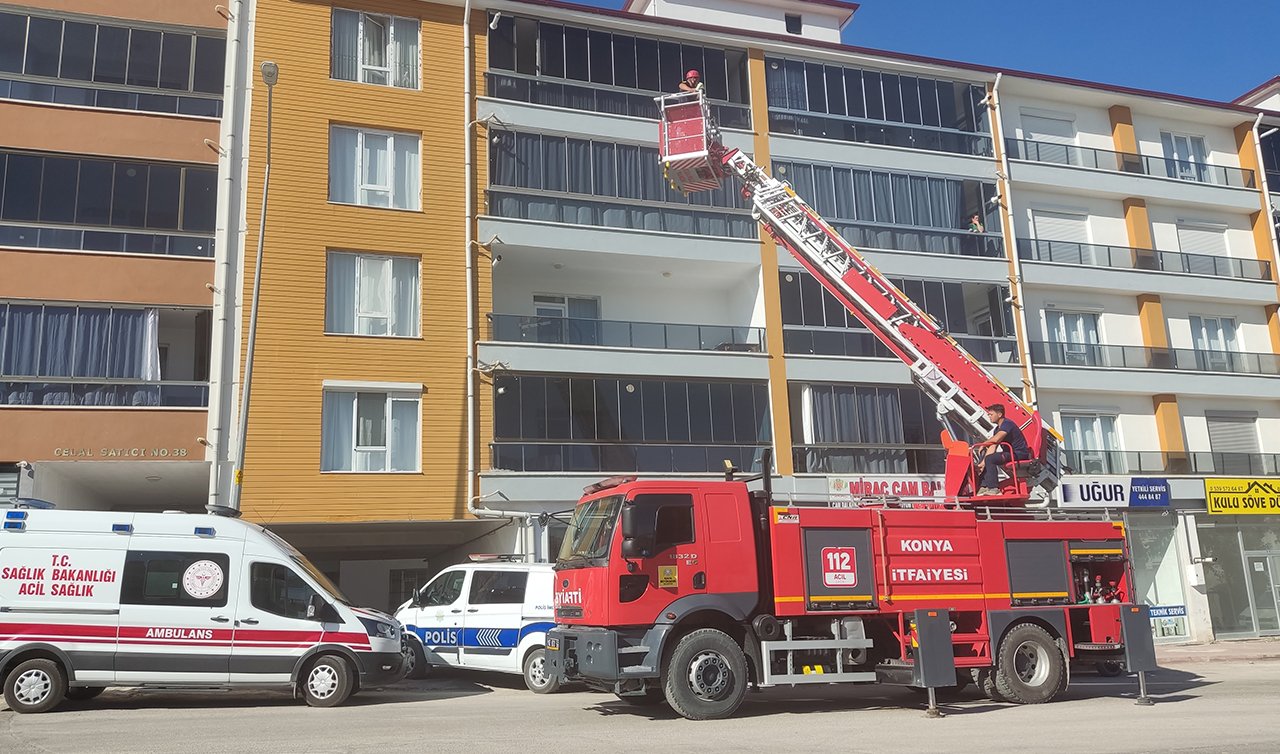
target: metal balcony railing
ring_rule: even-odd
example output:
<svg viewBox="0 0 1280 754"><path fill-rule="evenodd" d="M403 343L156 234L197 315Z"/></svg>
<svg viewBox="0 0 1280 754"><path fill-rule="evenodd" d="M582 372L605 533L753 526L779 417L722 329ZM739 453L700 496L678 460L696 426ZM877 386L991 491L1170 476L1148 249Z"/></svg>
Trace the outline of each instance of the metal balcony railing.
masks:
<svg viewBox="0 0 1280 754"><path fill-rule="evenodd" d="M1031 352L1033 363L1045 365L1103 367L1141 369L1187 370L1262 375L1280 375L1280 355L1265 353L1250 353L1179 348L1156 348L1141 346L1031 342Z"/></svg>
<svg viewBox="0 0 1280 754"><path fill-rule="evenodd" d="M45 379L17 381L13 378L0 377L0 406L62 406L140 408L155 407L186 408L208 406L208 383L177 381L154 382L123 380L99 381Z"/></svg>
<svg viewBox="0 0 1280 754"><path fill-rule="evenodd" d="M1217 474L1270 475L1280 474L1280 454L1196 452L1173 453L1158 451L1132 451L1068 449L1066 465L1072 474Z"/></svg>
<svg viewBox="0 0 1280 754"><path fill-rule="evenodd" d="M1230 257L1051 240L1019 238L1017 242L1019 257L1025 260L1117 268L1207 275L1254 280L1271 280L1271 263L1263 260L1239 259Z"/></svg>
<svg viewBox="0 0 1280 754"><path fill-rule="evenodd" d="M1046 163L1051 163L1177 179L1228 187L1253 188L1256 183L1254 171L1236 167L1210 165L1193 161L1022 139L1007 138L1006 148L1010 158Z"/></svg>
<svg viewBox="0 0 1280 754"><path fill-rule="evenodd" d="M562 317L546 317L492 313L488 315L491 340L498 342L521 342L651 349L764 352L765 334L764 328L717 325L639 322Z"/></svg>
<svg viewBox="0 0 1280 754"><path fill-rule="evenodd" d="M961 230L941 228L867 223L836 219L828 219L829 224L851 245L860 249L878 249L896 251L909 251L979 257L1002 258L1004 254L1003 237L998 233L977 233Z"/></svg>
<svg viewBox="0 0 1280 754"><path fill-rule="evenodd" d="M846 357L896 358L870 331L858 329L841 329L809 328L798 326L785 326L784 331L784 353L789 354L801 354ZM973 336L950 333L953 338L979 361L987 363L1018 363L1018 352L1016 338Z"/></svg>
<svg viewBox="0 0 1280 754"><path fill-rule="evenodd" d="M731 461L735 467L744 471L760 471L762 455L768 444L707 444L603 443L582 443L499 441L490 444L492 468L496 470L526 472L650 473L657 474L689 473L700 474L723 474L725 460Z"/></svg>

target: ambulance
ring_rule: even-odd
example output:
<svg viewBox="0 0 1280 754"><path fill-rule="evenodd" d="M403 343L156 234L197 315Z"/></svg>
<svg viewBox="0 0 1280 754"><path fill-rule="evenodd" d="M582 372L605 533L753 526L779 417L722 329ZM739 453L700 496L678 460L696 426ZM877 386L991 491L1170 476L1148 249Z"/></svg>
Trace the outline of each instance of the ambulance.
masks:
<svg viewBox="0 0 1280 754"><path fill-rule="evenodd" d="M314 707L338 706L359 689L396 682L405 672L399 625L387 614L352 606L333 583L294 548L268 530L232 517L175 513L132 513L7 509L0 512L0 677L7 706L19 713L47 712L65 699L88 700L109 686L184 688L289 688Z"/></svg>
<svg viewBox="0 0 1280 754"><path fill-rule="evenodd" d="M438 666L522 674L527 687L536 693L554 693L561 685L546 672L545 635L554 625L553 587L554 573L552 564L517 562L521 556L474 555L472 561L446 568L397 609L396 617L404 627L408 677L424 678L432 666Z"/></svg>

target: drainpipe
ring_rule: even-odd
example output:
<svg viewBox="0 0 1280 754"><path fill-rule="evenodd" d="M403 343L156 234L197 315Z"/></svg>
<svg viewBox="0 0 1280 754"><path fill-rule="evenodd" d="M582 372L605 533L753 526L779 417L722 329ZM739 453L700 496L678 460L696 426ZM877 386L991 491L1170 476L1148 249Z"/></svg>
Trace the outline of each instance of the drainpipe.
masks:
<svg viewBox="0 0 1280 754"><path fill-rule="evenodd" d="M1276 263L1280 261L1276 256L1277 250L1280 246L1277 242L1277 229L1270 191L1272 187L1268 186L1266 171L1261 144L1261 135L1260 130L1263 113L1259 112L1256 117L1253 129L1255 140L1255 158L1258 169L1257 177L1258 187L1262 194L1264 220L1268 228L1268 234L1272 247L1273 277L1280 281L1280 273L1276 269ZM1280 192L1280 187L1274 187L1275 191Z"/></svg>
<svg viewBox="0 0 1280 754"><path fill-rule="evenodd" d="M1019 354L1025 369L1028 402L1034 409L1038 408L1035 374L1030 351L1030 334L1024 292L1022 267L1017 247L1012 205L1011 177L1008 156L1003 140L1003 125L1000 113L999 88L1003 74L998 71L991 92L993 138L998 140L1000 159L1000 170L1004 176L1000 194L1004 204L1004 213L1009 229L1009 240L1013 242L1009 251L1013 270L1011 281L1015 305L1015 316L1021 324L1022 337L1017 339L1019 346Z"/></svg>
<svg viewBox="0 0 1280 754"><path fill-rule="evenodd" d="M472 107L473 69L471 36L471 23L472 7L471 0L465 0L462 23L464 68L463 96L464 146L464 189L465 193L464 234L466 329L466 363L465 367L466 393L467 450L466 487L467 511L479 517L475 506L478 501L475 488L477 453L475 370L476 324L475 309L477 304L474 277L475 271L472 246L474 241L473 223L475 219L474 194L475 190L473 168L474 156Z"/></svg>
<svg viewBox="0 0 1280 754"><path fill-rule="evenodd" d="M468 497L467 512L478 518L505 518L516 522L518 529L518 555L531 556L529 544L533 545L533 555L538 551L539 542L526 543L526 532L533 524L538 515L528 511L516 511L492 509L481 503L482 499L502 494L499 490L487 494Z"/></svg>

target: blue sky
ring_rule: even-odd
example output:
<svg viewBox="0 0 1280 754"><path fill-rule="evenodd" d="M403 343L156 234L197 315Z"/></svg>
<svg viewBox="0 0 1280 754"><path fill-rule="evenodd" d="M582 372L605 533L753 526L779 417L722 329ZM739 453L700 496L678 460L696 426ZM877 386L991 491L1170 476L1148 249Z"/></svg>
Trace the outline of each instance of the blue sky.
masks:
<svg viewBox="0 0 1280 754"><path fill-rule="evenodd" d="M952 0L865 0L844 33L848 44L1082 79L1224 101L1233 99L1280 72L1280 0L1076 0L1070 3L1045 0L983 0L979 2ZM569 0L606 8L620 8L623 0Z"/></svg>

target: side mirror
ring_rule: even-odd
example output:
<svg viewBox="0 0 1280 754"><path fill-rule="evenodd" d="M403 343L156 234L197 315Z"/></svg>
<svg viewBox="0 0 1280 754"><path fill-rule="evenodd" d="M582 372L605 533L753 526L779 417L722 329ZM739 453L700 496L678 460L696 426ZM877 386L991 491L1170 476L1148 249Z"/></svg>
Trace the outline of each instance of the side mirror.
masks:
<svg viewBox="0 0 1280 754"><path fill-rule="evenodd" d="M622 534L621 553L624 558L634 559L651 557L654 541L656 525L656 510L650 506L628 502L623 508L621 515L621 528Z"/></svg>
<svg viewBox="0 0 1280 754"><path fill-rule="evenodd" d="M312 597L311 601L308 605L306 613L307 619L323 623L341 623L342 619L335 607L321 596L317 594Z"/></svg>

